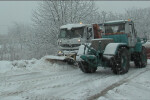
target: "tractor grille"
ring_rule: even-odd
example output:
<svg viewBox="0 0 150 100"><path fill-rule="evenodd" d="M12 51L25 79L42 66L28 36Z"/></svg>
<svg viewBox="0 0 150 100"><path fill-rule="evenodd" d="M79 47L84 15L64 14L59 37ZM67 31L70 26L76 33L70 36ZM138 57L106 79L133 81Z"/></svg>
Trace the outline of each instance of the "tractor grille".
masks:
<svg viewBox="0 0 150 100"><path fill-rule="evenodd" d="M102 49L100 50L104 50L107 44L115 42L113 40L113 39L102 38L100 39L93 39L91 43L92 43L91 46L92 47L96 50L100 49L99 48L99 42L101 42L100 48Z"/></svg>
<svg viewBox="0 0 150 100"><path fill-rule="evenodd" d="M81 45L79 44L62 44L59 46L64 47L79 47Z"/></svg>

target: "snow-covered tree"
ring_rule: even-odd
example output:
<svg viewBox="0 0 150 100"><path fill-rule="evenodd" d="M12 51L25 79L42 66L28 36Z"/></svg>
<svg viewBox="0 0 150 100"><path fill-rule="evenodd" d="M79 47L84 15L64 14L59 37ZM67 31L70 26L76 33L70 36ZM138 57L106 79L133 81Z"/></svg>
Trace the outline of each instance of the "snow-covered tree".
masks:
<svg viewBox="0 0 150 100"><path fill-rule="evenodd" d="M8 57L9 60L22 59L27 59L31 58L31 56L33 49L34 46L32 45L33 43L33 38L34 34L32 32L32 27L29 25L28 25L21 23L14 23L14 26L13 24L10 28L9 26L8 33L8 37L9 39L7 40L8 46L7 45L8 51L8 52L10 55L9 59Z"/></svg>
<svg viewBox="0 0 150 100"><path fill-rule="evenodd" d="M37 42L39 46L40 53L44 52L43 53L43 55L50 54L54 53L52 49L56 48L57 42L57 36L59 32L60 26L65 25L63 24L76 23L82 22L85 23L99 23L98 20L99 22L98 18L100 17L99 14L96 9L93 1L71 1L73 0L67 1L55 1L51 0L49 1L43 1L43 2L39 4L39 8L33 12L33 20L34 24L33 24L35 31Z"/></svg>
<svg viewBox="0 0 150 100"><path fill-rule="evenodd" d="M150 27L150 18L149 20L150 12L150 8L143 8L145 9L139 8L133 8L131 9L127 9L125 14L124 15L124 19L130 19L134 21L136 30L137 30L138 34L138 36L143 37L148 37L149 38L150 33L149 35Z"/></svg>

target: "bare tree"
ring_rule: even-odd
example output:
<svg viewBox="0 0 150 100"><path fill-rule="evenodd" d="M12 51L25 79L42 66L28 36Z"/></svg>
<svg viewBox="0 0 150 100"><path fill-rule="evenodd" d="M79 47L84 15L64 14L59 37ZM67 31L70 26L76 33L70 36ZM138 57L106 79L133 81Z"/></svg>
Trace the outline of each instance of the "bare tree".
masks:
<svg viewBox="0 0 150 100"><path fill-rule="evenodd" d="M39 4L39 8L33 12L33 24L37 38L38 45L41 45L41 52L45 51L44 55L54 53L51 49L55 46L56 47L57 40L57 36L59 32L60 26L65 24L72 23L77 23L81 22L86 23L97 23L98 21L99 15L93 1L71 1L73 0L67 1L55 1L52 0L48 1L43 1L43 2Z"/></svg>
<svg viewBox="0 0 150 100"><path fill-rule="evenodd" d="M138 36L143 37L149 37L149 33L150 29L149 26L150 28L150 22L149 18L150 14L150 8L143 8L145 9L139 8L134 8L126 10L126 13L124 15L124 19L130 19L134 21L135 22L135 26L137 30L138 34Z"/></svg>

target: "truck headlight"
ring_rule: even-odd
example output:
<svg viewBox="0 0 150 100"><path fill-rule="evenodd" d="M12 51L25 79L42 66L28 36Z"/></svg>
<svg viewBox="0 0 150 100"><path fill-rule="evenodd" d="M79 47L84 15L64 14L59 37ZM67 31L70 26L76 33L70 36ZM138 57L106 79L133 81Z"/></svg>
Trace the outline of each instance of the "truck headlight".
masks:
<svg viewBox="0 0 150 100"><path fill-rule="evenodd" d="M78 42L81 42L80 38L79 40L78 38Z"/></svg>
<svg viewBox="0 0 150 100"><path fill-rule="evenodd" d="M58 54L62 54L62 51L58 51Z"/></svg>
<svg viewBox="0 0 150 100"><path fill-rule="evenodd" d="M64 55L63 51L58 51L57 55L60 56Z"/></svg>

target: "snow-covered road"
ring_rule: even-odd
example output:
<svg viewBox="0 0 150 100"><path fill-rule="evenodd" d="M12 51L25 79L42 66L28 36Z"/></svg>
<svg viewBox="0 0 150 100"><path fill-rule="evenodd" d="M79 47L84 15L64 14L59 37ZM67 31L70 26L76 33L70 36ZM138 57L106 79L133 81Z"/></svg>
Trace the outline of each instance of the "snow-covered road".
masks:
<svg viewBox="0 0 150 100"><path fill-rule="evenodd" d="M37 60L34 64L27 63L31 66L26 66L26 68L12 68L11 66L11 70L8 70L4 73L0 73L0 100L61 100L71 100L69 99L76 100L91 100L95 99L99 100L126 99L131 100L136 99L141 100L145 100L150 98L150 77L149 79L150 73L150 65L149 65L145 68L134 68L132 65L128 73L124 75L114 75L110 69L106 69L99 67L99 68L96 73L88 74L86 74L80 71L81 70L72 66L59 64L52 64L48 62L41 60ZM0 64L1 66L1 61ZM7 64L10 65L12 64Z"/></svg>

